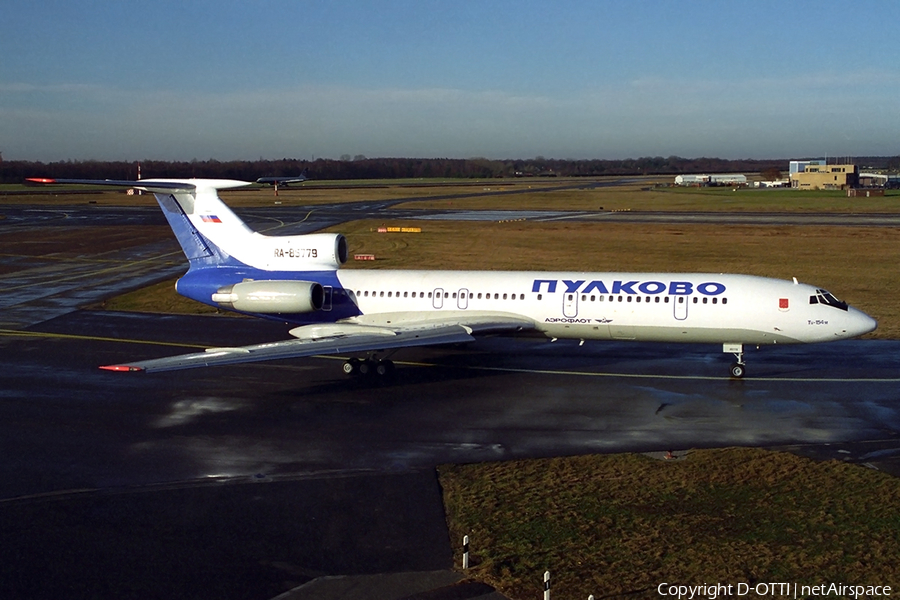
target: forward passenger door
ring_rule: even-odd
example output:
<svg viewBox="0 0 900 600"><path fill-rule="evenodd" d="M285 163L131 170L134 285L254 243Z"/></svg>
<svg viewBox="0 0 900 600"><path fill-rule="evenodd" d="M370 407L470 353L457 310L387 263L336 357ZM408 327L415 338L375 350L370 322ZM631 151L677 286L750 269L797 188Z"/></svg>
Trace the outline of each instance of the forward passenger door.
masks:
<svg viewBox="0 0 900 600"><path fill-rule="evenodd" d="M673 296L674 306L674 316L676 320L686 320L688 315L688 296Z"/></svg>
<svg viewBox="0 0 900 600"><path fill-rule="evenodd" d="M568 292L563 295L563 313L565 317L572 318L576 317L578 313L578 294L573 292Z"/></svg>

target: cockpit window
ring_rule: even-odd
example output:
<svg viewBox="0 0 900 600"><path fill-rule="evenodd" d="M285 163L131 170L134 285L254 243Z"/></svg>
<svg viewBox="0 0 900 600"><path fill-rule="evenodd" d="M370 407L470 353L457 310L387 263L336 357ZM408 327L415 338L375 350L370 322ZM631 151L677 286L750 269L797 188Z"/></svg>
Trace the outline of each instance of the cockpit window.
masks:
<svg viewBox="0 0 900 600"><path fill-rule="evenodd" d="M810 304L823 304L837 308L841 310L847 311L848 307L847 303L837 299L834 295L827 291L822 289L816 289L816 295L810 296Z"/></svg>

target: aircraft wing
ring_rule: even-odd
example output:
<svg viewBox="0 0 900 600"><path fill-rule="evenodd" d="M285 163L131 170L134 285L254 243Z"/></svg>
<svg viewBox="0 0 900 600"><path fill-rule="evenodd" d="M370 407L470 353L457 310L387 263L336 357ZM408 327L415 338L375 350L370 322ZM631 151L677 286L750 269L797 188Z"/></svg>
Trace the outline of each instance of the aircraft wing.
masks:
<svg viewBox="0 0 900 600"><path fill-rule="evenodd" d="M474 341L473 333L494 333L518 331L532 325L528 321L498 318L494 323L488 323L486 319L475 319L472 327L455 322L407 322L403 326L389 327L380 325L348 323L331 323L298 327L290 331L296 339L240 347L222 348L211 348L204 351L156 359L99 367L106 370L156 372L304 357L315 355L354 353L410 347L462 343Z"/></svg>

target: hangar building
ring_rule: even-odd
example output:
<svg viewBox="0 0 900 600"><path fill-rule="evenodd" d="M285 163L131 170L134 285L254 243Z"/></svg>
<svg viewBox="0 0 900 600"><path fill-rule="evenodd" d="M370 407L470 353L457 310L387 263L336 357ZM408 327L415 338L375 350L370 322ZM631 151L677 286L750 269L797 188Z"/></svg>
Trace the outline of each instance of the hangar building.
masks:
<svg viewBox="0 0 900 600"><path fill-rule="evenodd" d="M735 185L742 186L747 185L747 179L745 175L741 174L715 174L709 175L704 174L700 175L679 175L675 177L675 184L682 186L724 186Z"/></svg>

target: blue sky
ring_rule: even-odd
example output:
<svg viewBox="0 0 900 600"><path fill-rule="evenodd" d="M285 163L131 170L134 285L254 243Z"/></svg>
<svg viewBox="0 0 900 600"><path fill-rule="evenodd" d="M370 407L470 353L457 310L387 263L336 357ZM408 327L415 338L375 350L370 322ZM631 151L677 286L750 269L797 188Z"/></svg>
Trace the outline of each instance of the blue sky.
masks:
<svg viewBox="0 0 900 600"><path fill-rule="evenodd" d="M617 158L678 155L683 157L774 158L900 154L900 4L893 0L852 2L492 1L311 2L268 0L165 1L2 1L0 25L0 150L6 160L178 160L339 157L344 154L374 157Z"/></svg>

